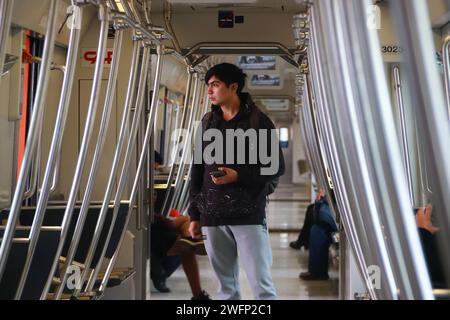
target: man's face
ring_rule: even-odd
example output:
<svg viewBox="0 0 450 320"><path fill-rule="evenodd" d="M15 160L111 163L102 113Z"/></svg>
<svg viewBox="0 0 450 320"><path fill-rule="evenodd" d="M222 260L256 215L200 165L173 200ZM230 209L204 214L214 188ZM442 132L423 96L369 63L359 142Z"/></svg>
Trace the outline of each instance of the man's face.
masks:
<svg viewBox="0 0 450 320"><path fill-rule="evenodd" d="M237 83L233 83L228 86L222 81L217 78L214 74L208 81L208 96L213 105L224 105L228 103L236 93L237 89Z"/></svg>

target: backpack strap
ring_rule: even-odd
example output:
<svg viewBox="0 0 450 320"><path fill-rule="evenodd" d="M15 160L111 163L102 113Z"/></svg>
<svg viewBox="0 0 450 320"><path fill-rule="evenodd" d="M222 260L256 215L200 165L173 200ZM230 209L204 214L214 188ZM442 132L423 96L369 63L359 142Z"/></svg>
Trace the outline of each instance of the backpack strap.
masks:
<svg viewBox="0 0 450 320"><path fill-rule="evenodd" d="M210 111L203 116L202 121L202 130L203 132L209 129L210 123L211 125L212 116L212 112Z"/></svg>
<svg viewBox="0 0 450 320"><path fill-rule="evenodd" d="M253 129L257 130L259 129L259 125L261 113L260 109L255 105L253 105L253 108L251 113L250 114L250 125Z"/></svg>

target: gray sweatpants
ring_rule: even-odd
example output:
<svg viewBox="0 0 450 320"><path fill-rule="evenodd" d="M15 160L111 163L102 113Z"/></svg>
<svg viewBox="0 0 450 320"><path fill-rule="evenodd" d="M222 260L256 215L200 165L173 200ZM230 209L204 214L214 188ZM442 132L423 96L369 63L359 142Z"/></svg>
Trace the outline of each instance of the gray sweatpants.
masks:
<svg viewBox="0 0 450 320"><path fill-rule="evenodd" d="M272 254L268 232L266 226L260 225L241 225L237 226L229 225L224 226L210 227L202 227L202 232L206 235L205 246L210 262L220 283L219 294L218 298L222 300L237 300L241 298L239 279L238 250L241 261L246 273L255 299L259 300L272 299L276 299L276 291L273 283L271 274Z"/></svg>

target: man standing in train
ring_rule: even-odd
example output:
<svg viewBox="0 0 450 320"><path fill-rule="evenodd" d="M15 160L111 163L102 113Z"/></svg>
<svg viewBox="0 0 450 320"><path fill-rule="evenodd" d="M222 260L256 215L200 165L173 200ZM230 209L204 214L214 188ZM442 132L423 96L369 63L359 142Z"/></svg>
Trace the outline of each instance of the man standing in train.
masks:
<svg viewBox="0 0 450 320"><path fill-rule="evenodd" d="M272 255L265 213L267 195L271 193L277 185L278 179L284 172L284 160L277 136L274 124L254 103L249 94L242 92L246 76L238 66L223 62L209 69L205 77L209 98L212 103L211 111L204 116L196 140L194 152L194 162L191 175L189 215L191 219L190 230L192 238L197 239L204 238L206 250L211 264L220 283L218 299L240 299L238 251L255 299L276 299L276 291L271 276Z"/></svg>

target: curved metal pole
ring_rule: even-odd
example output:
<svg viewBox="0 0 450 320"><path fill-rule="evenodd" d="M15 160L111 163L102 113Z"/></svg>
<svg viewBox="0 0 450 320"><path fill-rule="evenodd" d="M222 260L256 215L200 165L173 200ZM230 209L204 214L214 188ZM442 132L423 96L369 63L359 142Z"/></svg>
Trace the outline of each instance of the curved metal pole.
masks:
<svg viewBox="0 0 450 320"><path fill-rule="evenodd" d="M447 107L449 119L450 119L450 54L449 50L450 46L450 35L447 35L444 41L444 43L442 47L442 54L444 69L444 70L445 92L446 96Z"/></svg>
<svg viewBox="0 0 450 320"><path fill-rule="evenodd" d="M56 189L59 177L60 168L61 162L61 155L62 154L58 153L56 161L56 165L54 169L53 179L52 180L52 184L49 190L51 195Z"/></svg>
<svg viewBox="0 0 450 320"><path fill-rule="evenodd" d="M173 132L172 127L173 123L173 118L172 114L174 109L175 109L175 104L170 103L169 101L166 105L166 109L164 110L166 117L166 121L164 135L164 148L163 163L162 165L166 166L168 162L170 146L170 135L169 133ZM175 114L178 115L178 113Z"/></svg>
<svg viewBox="0 0 450 320"><path fill-rule="evenodd" d="M3 72L5 55L7 42L7 38L9 37L9 33L11 24L12 13L13 7L13 0L0 0L0 82L3 74Z"/></svg>
<svg viewBox="0 0 450 320"><path fill-rule="evenodd" d="M128 138L128 144L120 178L114 202L113 211L113 216L117 214L120 205L120 201L124 191L133 150L134 149L140 118L142 114L146 77L144 76L147 72L149 61L148 57L149 53L149 48L145 47L143 52L140 76L141 77L139 83L134 115L130 134ZM103 225L107 215L107 210L109 206L107 207L102 206L92 240L89 249L88 254L84 263L86 267L82 274L83 281L81 281L82 285L86 275L86 273L89 269ZM81 229L80 233L74 236L72 243L77 246L81 235ZM76 289L74 293L75 297L79 293L80 289ZM75 249L70 257L73 259L75 253ZM83 217L83 225L85 217ZM66 277L67 273L63 276Z"/></svg>
<svg viewBox="0 0 450 320"><path fill-rule="evenodd" d="M139 24L141 24L141 22L133 5L132 0L131 1L127 0L120 0L120 2L122 5L127 16L134 20Z"/></svg>
<svg viewBox="0 0 450 320"><path fill-rule="evenodd" d="M326 180L325 168L324 167L323 160L321 156L319 137L316 127L315 121L313 115L313 111L312 106L313 102L310 95L305 95L304 107L303 109L307 127L306 127L309 138L311 150L312 151L313 163L316 178L320 188L324 189L324 190L328 188L328 184Z"/></svg>
<svg viewBox="0 0 450 320"><path fill-rule="evenodd" d="M445 96L443 91L440 77L435 63L435 56L433 36L431 29L431 24L427 2L423 0L409 1L397 0L390 3L393 10L393 16L398 25L400 39L407 50L403 53L408 71L408 83L411 104L418 123L418 131L425 150L425 156L428 164L427 169L431 173L427 176L431 179L433 211L439 226L439 235L442 246L441 255L445 264L444 268L447 278L450 278L450 256L447 249L447 245L450 241L450 169L447 162L450 157L450 150L448 146L450 139L450 124L448 120L448 110L445 106Z"/></svg>
<svg viewBox="0 0 450 320"><path fill-rule="evenodd" d="M119 64L122 46L123 30L118 30L115 35L113 53L113 59L110 72L107 91L104 106L101 124L98 135L98 140L94 155L87 185L79 215L83 220L83 226L85 218L88 213L90 201L100 160L107 137L107 133L111 112L113 99L115 95ZM80 283L84 283L85 278L83 275L89 268L92 257L95 251L95 247L99 237L95 234L94 234L86 260L84 263L86 267L83 271ZM98 220L100 221L101 217L99 216Z"/></svg>
<svg viewBox="0 0 450 320"><path fill-rule="evenodd" d="M328 51L330 64L336 67L329 71L333 83L332 89L337 100L336 104L340 106L335 112L332 105L327 105L338 122L340 138L340 146L345 149L342 156L344 173L346 184L345 190L350 200L352 219L356 223L358 239L362 245L366 265L360 266L368 291L373 299L396 299L396 286L393 277L382 232L381 223L377 215L377 211L375 194L376 189L371 180L370 174L369 159L366 148L366 129L361 119L360 110L363 106L357 95L361 89L356 86L360 80L356 78L359 74L354 66L352 53L346 50L346 38L345 21L349 17L344 17L341 11L334 2L328 0L329 6L325 8L327 15L322 16L322 22L328 29L329 34L334 35L335 41L330 42L330 47ZM377 265L381 272L381 285L384 290L375 290L368 276L368 265ZM328 23L331 18L332 24Z"/></svg>
<svg viewBox="0 0 450 320"><path fill-rule="evenodd" d="M141 25L143 25L143 22L141 16L140 16L135 4L135 0L130 0L129 3L130 11L131 11L133 15L135 20ZM129 2L127 1L122 1L125 2Z"/></svg>
<svg viewBox="0 0 450 320"><path fill-rule="evenodd" d="M185 132L186 136L184 137L182 153L181 159L175 182L175 185L172 197L168 207L169 211L177 205L183 183L184 183L187 157L188 153L188 147L192 133L193 122L194 116L197 112L196 106L198 101L199 93L200 86L199 85L200 80L198 74L194 74L195 79L193 95L190 113L188 121Z"/></svg>
<svg viewBox="0 0 450 320"><path fill-rule="evenodd" d="M178 202L176 202L175 207L177 207L182 214L188 201L189 182L193 165L193 160L194 156L192 155L190 164L186 175L189 179L185 181L182 181L183 183ZM201 89L202 94L198 95L203 97L203 107L202 109L201 102L196 104L199 106L196 109L195 119L195 123L199 122L207 109L207 88L204 84ZM191 131L189 137L195 138L196 127L192 126ZM192 151L194 148L194 143L195 142L191 141L191 145L190 147Z"/></svg>
<svg viewBox="0 0 450 320"><path fill-rule="evenodd" d="M28 189L24 192L23 196L23 200L31 198L36 193L38 182L38 169L40 166L41 140L42 142L42 123L40 123L39 128L37 133L38 137L37 141L37 145L35 149L31 167L31 170Z"/></svg>
<svg viewBox="0 0 450 320"><path fill-rule="evenodd" d="M356 81L351 78L351 66L347 61L347 55L343 33L344 21L339 10L334 7L335 3L331 1L317 3L317 17L321 22L313 20L313 26L322 25L323 29L319 30L311 29L312 39L320 38L320 45L314 41L316 55L322 58L320 63L316 62L313 64L327 76L321 81L327 95L333 99L323 105L324 98L321 104L327 109L323 114L329 114L334 123L331 127L335 132L338 144L339 160L342 173L339 185L343 185L341 196L345 196L341 205L351 208L344 213L351 213L346 220L348 229L356 231L357 237L352 247L358 259L361 274L365 280L369 291L372 298L394 298L396 287L392 280L392 274L386 256L386 249L384 245L379 222L376 217L368 212L376 210L373 197L374 189L370 182L369 173L367 166L367 156L364 152L363 130L357 119L357 111L359 107L355 106L354 94L359 89L351 87ZM367 273L367 267L372 264L379 265L383 276L381 279L384 290L380 291L374 290ZM326 64L329 68L321 67ZM374 245L376 249L372 249Z"/></svg>
<svg viewBox="0 0 450 320"><path fill-rule="evenodd" d="M81 181L83 171L87 156L88 149L94 127L99 98L104 63L103 59L106 51L106 47L109 24L109 10L105 4L101 4L99 7L99 18L101 22L97 52L97 58L95 67L93 83L91 93L81 147L80 148L76 169L69 196L67 205L64 216L71 217L73 213L77 195ZM72 262L76 249L73 245L73 241L72 241L62 272L63 278L54 296L55 299L59 299L64 289L67 275L67 269ZM83 225L79 223L80 217L82 216L79 216L74 233L74 238L80 237Z"/></svg>
<svg viewBox="0 0 450 320"><path fill-rule="evenodd" d="M405 173L407 178L409 193L411 200L412 205L414 206L413 185L411 173L411 166L409 152L408 138L407 134L405 112L404 108L402 90L401 83L400 70L398 66L394 66L393 71L394 84L396 95L396 100L399 114L401 129L401 135L403 148L402 149L403 153L403 157L405 168Z"/></svg>
<svg viewBox="0 0 450 320"><path fill-rule="evenodd" d="M126 185L129 167L131 162L132 154L135 147L135 143L140 120L142 113L145 90L146 76L149 64L149 48L145 47L143 51L141 69L134 115L131 129L129 137L124 161L114 202L113 211L113 216L116 216L119 209L121 199ZM106 209L102 206L97 222L93 237L89 249L88 254L84 263L86 267L82 274L82 284L86 276L86 272L89 270L102 229L105 220L108 212L107 207ZM78 289L73 292L76 297L79 294L80 290ZM74 236L74 241L79 242L79 235L76 239ZM104 247L108 247L106 243Z"/></svg>
<svg viewBox="0 0 450 320"><path fill-rule="evenodd" d="M182 114L181 110L181 106L177 104L172 104L172 112L175 112L175 118L173 128L171 124L170 130L167 135L168 137L168 142L167 157L165 166L169 166L169 162L171 159L175 159L176 155L176 149L177 141L172 142L171 135L174 131L175 133L178 127L179 128L181 129L181 125L180 120L181 119L180 114Z"/></svg>
<svg viewBox="0 0 450 320"><path fill-rule="evenodd" d="M184 105L179 132L177 136L175 147L175 154L174 161L170 170L167 182L165 197L161 211L161 215L169 214L167 209L171 196L171 186L175 170L176 163L175 162L176 156L179 151L180 142L182 134L182 131L186 121L190 96L191 92L191 85L193 76L193 72L188 69L189 74L188 79L185 98Z"/></svg>
<svg viewBox="0 0 450 320"><path fill-rule="evenodd" d="M432 299L431 286L428 276L421 276L427 273L424 256L417 253L417 248L421 246L412 212L412 207L405 192L408 188L403 170L399 145L391 142L391 138L396 135L395 125L388 88L386 83L378 35L376 31L366 28L366 19L365 14L366 8L372 4L370 0L339 0L333 3L334 12L339 12L339 18L343 28L337 36L342 40L341 49L349 74L354 81L346 83L352 94L349 107L355 108L349 114L350 118L355 116L355 126L362 123L364 130L360 130L363 149L359 157L364 160L359 163L365 166L368 176L355 177L356 179L365 178L357 185L373 188L372 192L359 193L359 199L369 210L361 212L368 215L373 222L373 231L380 249L376 254L382 254L380 263L387 258L383 251L384 238L381 221L385 222L391 251L389 262L394 265L394 270L400 290L399 298L406 299ZM346 46L346 42L359 45ZM360 72L363 65L364 73Z"/></svg>
<svg viewBox="0 0 450 320"><path fill-rule="evenodd" d="M139 182L142 177L141 174L145 164L145 160L148 154L147 152L150 142L150 138L153 133L153 127L155 123L155 117L159 102L159 95L161 76L163 65L163 58L164 48L160 45L158 45L157 50L158 55L155 78L153 86L153 92L152 103L147 123L145 134L143 147L140 154L138 165L130 196L130 200L124 229L121 234L118 245L114 254L109 263L100 287L100 291L103 291L105 285L106 285L113 268L125 234L127 226L133 210L137 195ZM114 229L114 225L117 214L113 215L113 219L108 234L106 242L96 266L94 272L88 282L87 291L92 290L102 265L102 261L106 251L107 245Z"/></svg>
<svg viewBox="0 0 450 320"><path fill-rule="evenodd" d="M113 19L117 19L126 21L131 27L137 31L141 32L144 36L156 44L161 44L161 41L154 35L143 26L135 21L134 19L125 14L117 13L112 13Z"/></svg>
<svg viewBox="0 0 450 320"><path fill-rule="evenodd" d="M32 252L27 258L16 295L15 299L20 299L30 267L38 237L38 230L41 228L46 208L51 190L50 186L51 172L57 172L56 168L59 161L63 135L68 112L75 73L75 69L78 50L80 37L80 30L76 28L71 29L68 51L66 62L66 72L64 76L61 93L55 125L47 163L42 186L35 213L35 219L30 234L30 245L28 250ZM78 19L82 19L82 9L80 7ZM53 175L53 185L56 180L55 175Z"/></svg>
<svg viewBox="0 0 450 320"><path fill-rule="evenodd" d="M314 28L311 27L310 47L308 49L308 54L311 73L310 77L311 81L305 80L305 94L307 94L307 88L311 87L309 91L316 97L317 104L319 111L323 116L318 118L322 121L322 127L324 131L324 138L328 146L328 156L330 160L331 168L331 174L333 178L335 192L338 209L343 226L351 247L357 260L360 273L363 274L367 264L363 255L361 245L358 240L356 229L351 213L351 209L348 197L346 193L345 182L343 176L343 170L341 166L341 160L338 152L337 139L332 129L334 126L332 123L331 114L328 110L329 108L327 100L325 96L327 88L323 80L324 76L322 69L322 63L316 62L316 55L318 52L317 41ZM315 20L312 16L310 20ZM302 134L306 137L306 133ZM331 93L328 97L331 98Z"/></svg>
<svg viewBox="0 0 450 320"><path fill-rule="evenodd" d="M39 75L37 91L33 107L26 146L17 184L11 206L9 217L0 247L0 279L2 278L14 234L14 230L18 219L27 177L31 164L36 145L37 135L42 118L44 105L46 96L49 79L50 62L53 54L55 34L56 14L56 0L50 0L49 18L47 22L46 35L43 53L43 61L41 67L41 71Z"/></svg>
<svg viewBox="0 0 450 320"><path fill-rule="evenodd" d="M139 42L135 41L132 56L131 69L126 97L124 110L118 138L118 146L122 147L126 129L128 125L129 112L130 108L129 107L134 99L135 86L137 69L137 63L139 52ZM46 286L40 299L45 299L49 291L55 271L58 266L58 259L62 251L65 240L69 230L71 219L71 215L65 216L63 218L61 235L56 253L56 258L53 264L47 280ZM119 154L117 157L117 148L114 159L110 177L107 186L107 191L112 192L116 172L114 164L118 165L118 158L120 158L121 150L119 150ZM109 205L110 197L106 200L107 206ZM105 205L105 200L102 204Z"/></svg>

